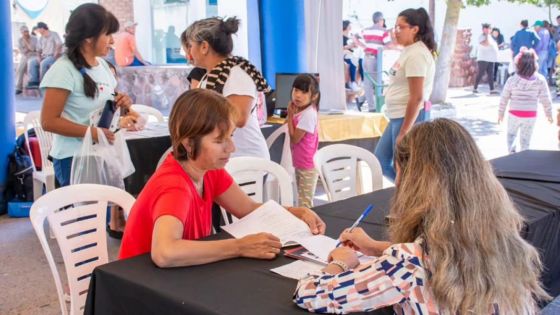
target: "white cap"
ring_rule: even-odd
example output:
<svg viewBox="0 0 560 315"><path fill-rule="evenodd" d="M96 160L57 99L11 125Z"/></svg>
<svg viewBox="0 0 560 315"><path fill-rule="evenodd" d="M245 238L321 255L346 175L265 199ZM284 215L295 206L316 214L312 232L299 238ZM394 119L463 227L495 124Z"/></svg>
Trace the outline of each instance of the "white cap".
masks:
<svg viewBox="0 0 560 315"><path fill-rule="evenodd" d="M129 20L124 23L124 28L127 28L132 27L137 25L139 23L134 22L134 21Z"/></svg>

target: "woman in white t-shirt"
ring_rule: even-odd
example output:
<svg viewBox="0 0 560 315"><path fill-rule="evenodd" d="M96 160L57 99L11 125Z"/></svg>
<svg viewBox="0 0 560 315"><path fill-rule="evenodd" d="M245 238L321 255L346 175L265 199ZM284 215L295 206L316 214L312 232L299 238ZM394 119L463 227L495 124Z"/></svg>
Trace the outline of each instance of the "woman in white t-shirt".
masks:
<svg viewBox="0 0 560 315"><path fill-rule="evenodd" d="M436 49L433 30L428 14L422 7L418 9L409 9L402 11L399 15L394 29L397 41L404 48L399 58L390 70L390 82L385 94L386 106L385 113L390 121L377 145L374 153L380 162L384 176L394 181L396 175L393 163L393 155L395 146L408 132L414 124L425 120L426 116L425 107L432 91L433 81L435 70L435 63L434 56Z"/></svg>
<svg viewBox="0 0 560 315"><path fill-rule="evenodd" d="M257 93L262 92L267 92L270 88L258 70L248 61L243 58L231 55L233 48L232 34L237 32L240 21L236 18L223 19L214 17L197 21L190 25L181 35L181 40L189 59L197 67L206 69L207 73L200 83L200 88L212 89L226 97L237 113L234 119L237 128L234 132L233 137L236 150L233 156L250 156L271 159L265 139L260 130L257 115Z"/></svg>

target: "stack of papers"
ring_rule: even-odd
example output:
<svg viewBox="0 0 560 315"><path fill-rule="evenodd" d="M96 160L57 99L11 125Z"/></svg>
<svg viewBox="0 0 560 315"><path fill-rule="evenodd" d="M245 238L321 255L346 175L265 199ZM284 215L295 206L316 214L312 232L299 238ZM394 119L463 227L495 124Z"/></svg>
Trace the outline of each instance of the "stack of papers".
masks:
<svg viewBox="0 0 560 315"><path fill-rule="evenodd" d="M241 238L253 234L265 232L270 233L279 238L283 246L290 246L299 244L306 249L308 253L297 252L303 256L297 257L305 260L298 260L294 262L271 270L276 273L286 277L298 280L307 276L308 274L318 272L328 263L328 257L331 251L336 248L337 240L324 235L313 235L306 223L302 221L293 215L283 207L274 201L268 201L240 220L221 228L236 238ZM360 264L371 262L376 257L371 257L358 253ZM295 253L296 249L288 251L288 253ZM286 255L292 257L296 257L296 255Z"/></svg>
<svg viewBox="0 0 560 315"><path fill-rule="evenodd" d="M300 244L322 260L326 262L329 254L336 246L337 242L335 239L322 235L313 235L310 230L307 224L296 217L276 202L271 200L267 202L240 220L228 225L221 227L227 232L236 238L241 238L253 234L264 232L270 233L279 238L283 246L290 246Z"/></svg>

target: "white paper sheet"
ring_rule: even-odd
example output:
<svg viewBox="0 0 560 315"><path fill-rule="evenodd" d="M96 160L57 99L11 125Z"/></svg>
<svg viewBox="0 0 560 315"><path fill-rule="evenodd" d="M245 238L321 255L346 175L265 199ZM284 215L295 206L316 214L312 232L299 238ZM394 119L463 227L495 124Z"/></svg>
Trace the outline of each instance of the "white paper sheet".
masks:
<svg viewBox="0 0 560 315"><path fill-rule="evenodd" d="M294 240L325 262L329 261L328 260L329 253L336 248L337 240L324 235L315 235L311 237L305 237Z"/></svg>
<svg viewBox="0 0 560 315"><path fill-rule="evenodd" d="M147 123L143 130L135 131L125 131L125 139L129 140L130 139L148 138L164 136L169 135L169 131L168 126L165 122L161 123Z"/></svg>
<svg viewBox="0 0 560 315"><path fill-rule="evenodd" d="M270 233L279 238L283 246L288 245L291 240L313 236L307 224L300 220L276 202L271 200L267 202L240 220L228 225L221 227L227 232L237 238L241 238L251 234L265 232Z"/></svg>
<svg viewBox="0 0 560 315"><path fill-rule="evenodd" d="M264 232L270 233L279 238L283 246L287 246L300 244L317 256L326 261L331 250L335 248L337 241L327 236L321 235L313 235L309 229L308 225L293 215L283 207L274 201L270 200L240 220L228 225L221 227L227 232L236 238L240 238L252 234Z"/></svg>
<svg viewBox="0 0 560 315"><path fill-rule="evenodd" d="M270 270L273 272L279 274L285 277L298 280L304 278L310 273L316 272L325 267L315 263L299 260L293 262L283 266L276 268Z"/></svg>

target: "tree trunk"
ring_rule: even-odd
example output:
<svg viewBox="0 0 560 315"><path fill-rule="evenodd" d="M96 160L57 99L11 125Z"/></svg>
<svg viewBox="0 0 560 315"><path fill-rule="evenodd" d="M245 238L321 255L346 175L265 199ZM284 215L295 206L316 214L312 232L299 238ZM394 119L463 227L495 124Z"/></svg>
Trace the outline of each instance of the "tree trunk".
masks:
<svg viewBox="0 0 560 315"><path fill-rule="evenodd" d="M429 0L429 15L433 26L435 27L435 0Z"/></svg>
<svg viewBox="0 0 560 315"><path fill-rule="evenodd" d="M446 13L439 50L436 67L436 71L431 99L432 103L437 104L445 102L450 79L451 63L454 53L456 41L458 23L459 19L460 11L463 5L461 0L448 0Z"/></svg>

